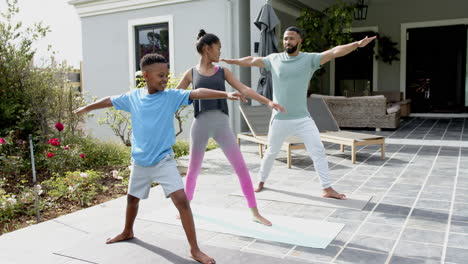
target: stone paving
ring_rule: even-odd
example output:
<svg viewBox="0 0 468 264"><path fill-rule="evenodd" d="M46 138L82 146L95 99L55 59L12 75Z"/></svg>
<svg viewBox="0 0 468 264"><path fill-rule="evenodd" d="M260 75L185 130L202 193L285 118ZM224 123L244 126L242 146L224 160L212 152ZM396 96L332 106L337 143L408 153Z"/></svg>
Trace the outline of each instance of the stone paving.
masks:
<svg viewBox="0 0 468 264"><path fill-rule="evenodd" d="M468 263L468 120L464 118L439 119L411 118L406 120L398 130L377 132L358 130L364 133L381 134L387 137L386 159L381 161L378 146L367 146L359 149L356 164L351 164L349 149L342 153L337 145L326 144L331 177L334 181L334 187L341 192L374 196L363 210L342 209L268 201L257 201L263 215L277 214L346 224L345 228L326 249L315 249L199 230L197 231L202 249L217 258L218 263L333 263ZM113 255L102 249L97 244L120 231L123 225L125 199L124 197L43 223L0 236L0 263L90 263L87 255L107 254L102 256L103 261L94 263L123 263L126 247L121 246ZM237 178L220 149L207 152L193 203L209 206L247 210L246 201L241 197L227 195L239 189ZM138 219L135 228L138 239L130 243L146 250L152 257L135 256L132 263L147 263L150 258L155 263L193 263L184 252L188 250L182 228ZM318 180L311 161L304 151L295 151L293 155L293 169L286 169L285 153L280 153L267 184L278 184L290 187L308 185L312 188L319 188ZM164 199L160 187L154 187L149 198L140 205L140 216L158 207L170 205L170 200ZM255 182L260 162L256 146L243 142L242 150ZM73 258L63 253L82 250L82 256ZM178 160L181 166L187 165L187 157Z"/></svg>

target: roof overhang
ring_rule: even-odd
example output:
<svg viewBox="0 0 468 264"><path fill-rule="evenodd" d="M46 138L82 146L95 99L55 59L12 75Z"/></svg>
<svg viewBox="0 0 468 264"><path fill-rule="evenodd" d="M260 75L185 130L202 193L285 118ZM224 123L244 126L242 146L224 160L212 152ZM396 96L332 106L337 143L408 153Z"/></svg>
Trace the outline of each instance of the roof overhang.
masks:
<svg viewBox="0 0 468 264"><path fill-rule="evenodd" d="M197 0L72 0L68 2L68 3L76 8L77 12L80 17L86 17L99 15L111 13L120 12L138 9L158 6L179 3L185 2L196 1Z"/></svg>

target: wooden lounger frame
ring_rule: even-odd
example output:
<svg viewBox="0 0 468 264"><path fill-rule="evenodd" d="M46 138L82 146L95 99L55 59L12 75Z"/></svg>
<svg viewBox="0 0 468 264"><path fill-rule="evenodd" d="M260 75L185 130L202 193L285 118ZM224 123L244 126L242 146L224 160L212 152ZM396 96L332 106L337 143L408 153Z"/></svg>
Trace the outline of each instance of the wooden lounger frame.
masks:
<svg viewBox="0 0 468 264"><path fill-rule="evenodd" d="M237 136L237 141L240 147L241 139L259 144L259 152L260 158L263 158L263 153L264 147L267 147L268 143L267 137L268 123L271 117L271 110L264 106L255 106L239 105L240 111L249 128L252 133L239 133ZM343 131L325 131L320 133L321 139L324 142L328 142L340 145L340 150L344 153L344 146L351 146L351 160L353 164L356 162L356 150L358 146L373 145L377 144L381 146L381 158L385 159L385 138L381 136L359 133ZM291 151L298 149L305 149L305 145L297 140L285 140L281 149L287 151L287 167L291 169ZM259 133L255 127L254 121L248 115L248 111L256 111L257 116L262 122L261 129L263 133Z"/></svg>

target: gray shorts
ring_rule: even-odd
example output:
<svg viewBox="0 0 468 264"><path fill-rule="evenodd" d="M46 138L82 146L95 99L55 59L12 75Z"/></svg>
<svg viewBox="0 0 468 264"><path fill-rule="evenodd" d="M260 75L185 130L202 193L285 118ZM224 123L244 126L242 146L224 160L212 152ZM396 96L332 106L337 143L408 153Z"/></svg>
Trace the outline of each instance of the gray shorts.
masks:
<svg viewBox="0 0 468 264"><path fill-rule="evenodd" d="M168 197L174 192L184 188L183 182L177 168L176 162L174 159L174 154L172 153L166 156L159 162L152 166L146 167L133 163L132 163L129 183L128 188L128 194L129 194L140 199L147 199L148 197L152 182L156 182L162 187L166 197Z"/></svg>

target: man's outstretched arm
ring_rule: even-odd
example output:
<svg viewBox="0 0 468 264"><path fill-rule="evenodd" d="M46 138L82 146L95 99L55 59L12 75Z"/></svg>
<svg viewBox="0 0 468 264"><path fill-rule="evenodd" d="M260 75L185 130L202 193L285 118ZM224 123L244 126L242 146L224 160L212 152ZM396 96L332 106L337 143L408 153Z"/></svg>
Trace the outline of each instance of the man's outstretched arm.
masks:
<svg viewBox="0 0 468 264"><path fill-rule="evenodd" d="M221 61L231 64L238 65L244 67L257 67L264 68L263 57L259 57L249 56L247 57L245 57L237 59L221 59Z"/></svg>
<svg viewBox="0 0 468 264"><path fill-rule="evenodd" d="M344 56L350 53L356 49L359 48L364 47L367 45L377 37L375 36L368 38L367 35L364 39L347 44L343 45L340 45L328 50L321 53L321 57L320 64L324 64L329 61L333 60L335 58Z"/></svg>

